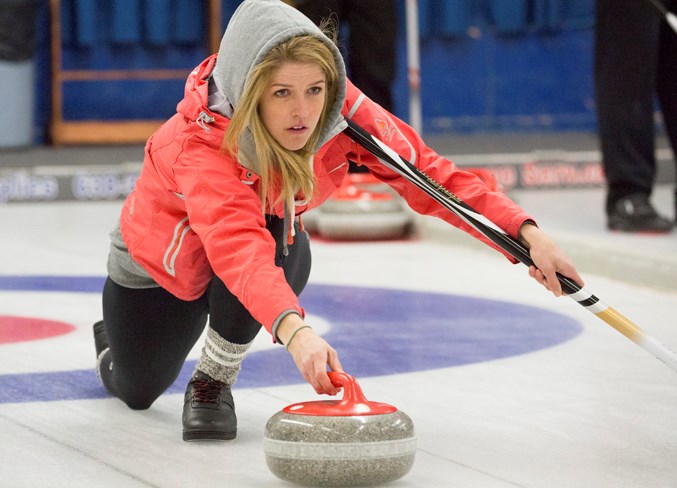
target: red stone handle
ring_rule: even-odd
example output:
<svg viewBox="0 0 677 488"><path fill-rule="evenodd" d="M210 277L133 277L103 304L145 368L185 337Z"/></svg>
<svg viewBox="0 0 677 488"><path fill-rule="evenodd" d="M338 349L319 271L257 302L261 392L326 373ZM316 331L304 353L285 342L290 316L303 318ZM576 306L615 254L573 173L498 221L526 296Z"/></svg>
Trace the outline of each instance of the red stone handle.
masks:
<svg viewBox="0 0 677 488"><path fill-rule="evenodd" d="M343 399L341 403L346 405L353 404L367 404L368 402L355 378L344 372L334 371L330 371L328 375L331 381L334 386L343 388Z"/></svg>
<svg viewBox="0 0 677 488"><path fill-rule="evenodd" d="M322 416L347 416L376 415L396 412L397 408L388 404L368 401L365 397L357 381L350 375L344 372L332 371L327 373L334 386L343 388L343 400L316 401L293 404L288 406L282 410L286 413L303 415Z"/></svg>

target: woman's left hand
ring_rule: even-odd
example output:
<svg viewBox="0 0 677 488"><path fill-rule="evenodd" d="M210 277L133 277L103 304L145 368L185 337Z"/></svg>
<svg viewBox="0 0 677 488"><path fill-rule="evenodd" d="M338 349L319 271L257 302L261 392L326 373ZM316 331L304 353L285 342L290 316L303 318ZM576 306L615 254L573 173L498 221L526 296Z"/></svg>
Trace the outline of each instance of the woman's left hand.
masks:
<svg viewBox="0 0 677 488"><path fill-rule="evenodd" d="M558 297L562 295L562 288L556 274L558 273L571 279L580 285L584 286L583 280L572 262L549 236L534 225L525 222L520 229L520 239L529 249L531 258L536 266L529 266L529 275L551 292Z"/></svg>

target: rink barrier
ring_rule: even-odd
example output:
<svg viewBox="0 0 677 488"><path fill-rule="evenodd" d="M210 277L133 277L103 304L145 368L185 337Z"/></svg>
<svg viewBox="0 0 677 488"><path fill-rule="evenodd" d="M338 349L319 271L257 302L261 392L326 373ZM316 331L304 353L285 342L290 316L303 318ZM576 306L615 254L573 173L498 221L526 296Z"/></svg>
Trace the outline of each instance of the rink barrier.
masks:
<svg viewBox="0 0 677 488"><path fill-rule="evenodd" d="M101 164L43 165L0 169L0 203L60 201L111 201L124 199L132 190L141 169L141 162L124 162L116 164ZM600 188L604 186L604 177L599 151L581 151L549 150L524 153L481 154L445 156L461 168L466 167L488 170L493 174L500 189L504 191L533 189L537 190L577 188ZM657 183L668 183L674 180L674 175L669 173L672 166L672 152L668 149L658 149L657 154L659 169Z"/></svg>

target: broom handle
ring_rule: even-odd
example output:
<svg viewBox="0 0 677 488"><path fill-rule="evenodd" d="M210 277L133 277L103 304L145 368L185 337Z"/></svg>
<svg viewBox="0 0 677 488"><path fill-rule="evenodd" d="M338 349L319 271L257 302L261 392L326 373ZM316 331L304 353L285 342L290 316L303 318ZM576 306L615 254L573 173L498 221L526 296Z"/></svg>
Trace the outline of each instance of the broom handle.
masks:
<svg viewBox="0 0 677 488"><path fill-rule="evenodd" d="M492 222L411 163L403 158L388 146L362 128L352 120L346 119L348 125L344 132L357 143L371 153L384 165L399 174L493 242L499 247L519 261L528 266L534 265L527 249ZM677 372L677 355L672 351L650 336L626 317L604 303L594 295L569 278L558 273L558 278L564 291L568 296L668 366L672 370Z"/></svg>
<svg viewBox="0 0 677 488"><path fill-rule="evenodd" d="M667 22L671 27L676 34L677 32L677 16L671 12L667 10L665 6L657 0L645 0L650 4L663 16Z"/></svg>

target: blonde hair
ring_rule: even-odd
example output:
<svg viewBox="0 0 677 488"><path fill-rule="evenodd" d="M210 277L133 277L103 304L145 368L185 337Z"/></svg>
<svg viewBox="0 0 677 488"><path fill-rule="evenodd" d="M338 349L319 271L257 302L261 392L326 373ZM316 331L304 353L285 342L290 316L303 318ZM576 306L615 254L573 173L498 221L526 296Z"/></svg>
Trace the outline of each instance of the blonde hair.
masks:
<svg viewBox="0 0 677 488"><path fill-rule="evenodd" d="M325 123L334 103L338 87L338 71L332 50L319 38L311 35L306 35L291 38L273 48L257 66L253 69L226 131L222 149L234 155L236 154L238 141L242 133L249 127L252 134L260 167L260 196L264 213L268 197L272 193L278 193L278 197L268 204L273 207L283 200L293 207L295 194L300 191L306 199L310 199L314 193L315 178L310 159L315 150ZM288 150L278 143L265 127L258 111L260 101L275 71L288 61L316 64L322 69L326 77L324 106L318 123L304 147L296 151Z"/></svg>

